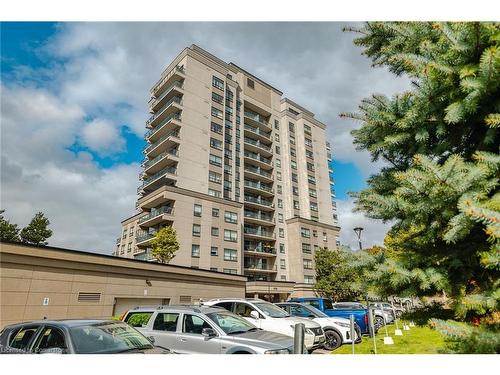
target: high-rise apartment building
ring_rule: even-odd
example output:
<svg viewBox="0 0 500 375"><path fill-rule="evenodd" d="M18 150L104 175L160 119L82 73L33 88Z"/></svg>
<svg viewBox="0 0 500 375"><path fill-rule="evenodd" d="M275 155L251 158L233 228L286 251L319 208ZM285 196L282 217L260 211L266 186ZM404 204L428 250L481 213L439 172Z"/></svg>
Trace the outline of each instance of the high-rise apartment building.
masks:
<svg viewBox="0 0 500 375"><path fill-rule="evenodd" d="M163 73L151 90L150 108L152 115L146 123L146 145L136 208L140 212L122 222L123 234L117 241L115 255L150 260L150 243L156 231L170 224L176 230L180 248L171 264L244 275L248 276L247 293L281 300L289 296L311 294L314 281L314 251L321 247L335 249L339 232L330 170L331 150L326 138L325 125L316 119L313 113L283 96L282 92L232 63L226 63L193 44L182 51Z"/></svg>

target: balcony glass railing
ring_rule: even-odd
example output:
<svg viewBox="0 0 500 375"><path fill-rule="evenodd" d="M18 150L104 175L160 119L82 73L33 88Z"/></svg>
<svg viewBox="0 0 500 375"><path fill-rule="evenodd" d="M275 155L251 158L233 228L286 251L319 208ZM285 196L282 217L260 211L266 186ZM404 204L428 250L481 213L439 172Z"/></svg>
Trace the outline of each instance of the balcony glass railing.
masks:
<svg viewBox="0 0 500 375"><path fill-rule="evenodd" d="M136 242L138 243L151 239L155 237L156 233L145 233L136 236Z"/></svg>
<svg viewBox="0 0 500 375"><path fill-rule="evenodd" d="M244 247L244 251L254 252L268 254L276 254L276 249L274 248L268 248L250 247Z"/></svg>
<svg viewBox="0 0 500 375"><path fill-rule="evenodd" d="M184 68L182 67L176 66L173 71L170 72L158 81L155 85L152 90L153 94L157 92L162 85L171 77L174 72L179 72L184 73Z"/></svg>
<svg viewBox="0 0 500 375"><path fill-rule="evenodd" d="M145 148L145 153L147 153L149 152L156 147L165 140L170 137L179 137L179 131L180 130L176 129L164 135L156 141Z"/></svg>
<svg viewBox="0 0 500 375"><path fill-rule="evenodd" d="M266 264L263 264L245 263L244 266L245 269L249 269L249 270L253 269L260 270L273 271L274 269L273 267Z"/></svg>
<svg viewBox="0 0 500 375"><path fill-rule="evenodd" d="M273 191L271 187L267 185L260 183L255 182L247 180L244 181L244 186L258 189L272 193Z"/></svg>
<svg viewBox="0 0 500 375"><path fill-rule="evenodd" d="M163 175L168 174L176 174L176 167L167 167L158 172L151 176L145 179L142 186L144 187L148 185L154 181L162 177Z"/></svg>
<svg viewBox="0 0 500 375"><path fill-rule="evenodd" d="M154 114L147 120L146 125L146 126L150 125L152 121L153 121L161 115L164 111L166 109L173 103L176 103L181 104L181 98L177 96L175 96L172 98L166 103Z"/></svg>
<svg viewBox="0 0 500 375"><path fill-rule="evenodd" d="M181 81L174 81L171 85L166 88L158 98L151 98L150 102L151 106L153 106L164 98L171 90L171 89L175 87L182 88L183 86Z"/></svg>
<svg viewBox="0 0 500 375"><path fill-rule="evenodd" d="M254 133L265 137L269 139L271 139L271 132L266 132L261 130L261 129L245 124L244 127L244 129L248 130Z"/></svg>
<svg viewBox="0 0 500 375"><path fill-rule="evenodd" d="M245 195L244 200L246 202L250 202L266 206L270 206L273 204L271 200L264 199L262 198L257 198L250 196Z"/></svg>
<svg viewBox="0 0 500 375"><path fill-rule="evenodd" d="M268 151L271 151L271 147L263 143L252 139L247 137L244 137L244 142L250 144L254 145L257 147L264 149Z"/></svg>
<svg viewBox="0 0 500 375"><path fill-rule="evenodd" d="M272 174L271 173L261 169L262 168L251 166L246 165L244 168L244 170L266 177L271 179L272 178Z"/></svg>
<svg viewBox="0 0 500 375"><path fill-rule="evenodd" d="M244 111L244 115L245 117L260 123L266 125L267 125L267 122L265 118L261 115L251 111L246 110L248 111Z"/></svg>
<svg viewBox="0 0 500 375"><path fill-rule="evenodd" d="M244 234L257 235L257 236L273 238L273 232L262 229L255 228L251 227L244 227Z"/></svg>
<svg viewBox="0 0 500 375"><path fill-rule="evenodd" d="M147 139L153 135L167 124L171 122L173 120L179 120L180 122L181 118L180 113L175 113L171 115L170 115L166 118L159 124L155 127L147 132L146 131L145 138L146 139Z"/></svg>
<svg viewBox="0 0 500 375"><path fill-rule="evenodd" d="M173 212L173 207L167 206L162 206L164 207L157 208L153 208L149 214L140 218L138 222L138 223L142 223L146 221L161 215L166 214L172 214Z"/></svg>
<svg viewBox="0 0 500 375"><path fill-rule="evenodd" d="M247 217L257 219L264 221L272 222L273 220L273 216L268 214L260 213L252 211L246 211L245 209L244 213L244 217Z"/></svg>
<svg viewBox="0 0 500 375"><path fill-rule="evenodd" d="M244 154L245 157L260 161L267 164L271 164L271 159L261 156L260 154L247 151L245 151Z"/></svg>
<svg viewBox="0 0 500 375"><path fill-rule="evenodd" d="M154 158L150 160L148 160L143 163L143 167L146 169L153 165L162 159L169 156L178 156L178 150L175 148L163 152Z"/></svg>

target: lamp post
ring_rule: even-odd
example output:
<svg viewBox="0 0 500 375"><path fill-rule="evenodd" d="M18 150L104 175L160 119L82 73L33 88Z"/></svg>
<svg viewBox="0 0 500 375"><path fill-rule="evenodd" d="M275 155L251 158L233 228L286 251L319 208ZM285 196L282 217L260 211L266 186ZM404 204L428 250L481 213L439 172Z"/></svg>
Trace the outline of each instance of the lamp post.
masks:
<svg viewBox="0 0 500 375"><path fill-rule="evenodd" d="M362 232L364 228L360 227L356 227L352 230L354 230L358 238L359 243L359 247L361 251L362 250L361 233Z"/></svg>

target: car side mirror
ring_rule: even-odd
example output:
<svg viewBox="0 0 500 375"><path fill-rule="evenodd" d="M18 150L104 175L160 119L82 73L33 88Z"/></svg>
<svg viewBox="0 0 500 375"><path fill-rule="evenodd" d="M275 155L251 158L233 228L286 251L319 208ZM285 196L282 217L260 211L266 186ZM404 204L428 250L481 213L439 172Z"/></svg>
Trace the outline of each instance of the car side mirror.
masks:
<svg viewBox="0 0 500 375"><path fill-rule="evenodd" d="M66 350L61 348L56 347L54 348L48 348L42 349L37 353L42 354L65 354L66 352Z"/></svg>
<svg viewBox="0 0 500 375"><path fill-rule="evenodd" d="M150 344L153 344L155 343L155 338L152 336L150 336L146 338L152 343Z"/></svg>
<svg viewBox="0 0 500 375"><path fill-rule="evenodd" d="M203 328L202 331L202 336L204 336L205 340L209 340L210 339L217 336L216 332L211 328Z"/></svg>
<svg viewBox="0 0 500 375"><path fill-rule="evenodd" d="M259 313L256 311L254 310L250 312L250 317L257 320L260 318Z"/></svg>

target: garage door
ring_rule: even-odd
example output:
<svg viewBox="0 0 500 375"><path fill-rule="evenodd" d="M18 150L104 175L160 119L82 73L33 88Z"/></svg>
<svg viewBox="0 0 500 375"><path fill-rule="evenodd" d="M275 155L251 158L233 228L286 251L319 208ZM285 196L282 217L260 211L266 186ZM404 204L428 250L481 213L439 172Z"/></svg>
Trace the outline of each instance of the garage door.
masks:
<svg viewBox="0 0 500 375"><path fill-rule="evenodd" d="M147 298L116 298L113 312L113 316L120 315L124 313L130 309L134 307L143 306L150 306L169 305L169 299Z"/></svg>

